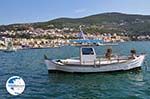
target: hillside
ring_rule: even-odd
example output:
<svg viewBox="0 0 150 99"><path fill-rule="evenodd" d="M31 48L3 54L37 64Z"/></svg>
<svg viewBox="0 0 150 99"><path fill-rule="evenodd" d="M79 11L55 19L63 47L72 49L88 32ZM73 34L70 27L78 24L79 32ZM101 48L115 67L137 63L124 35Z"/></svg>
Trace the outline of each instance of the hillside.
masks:
<svg viewBox="0 0 150 99"><path fill-rule="evenodd" d="M68 27L77 29L79 26L80 25L84 25L84 28L87 33L96 33L94 32L103 33L115 33L119 34L122 33L126 33L129 35L146 35L150 34L150 16L146 15L138 15L128 14L118 13L114 12L116 13L105 13L94 15L89 16L81 18L60 18L45 22L41 22L26 24L15 24L4 26L0 26L0 31L11 30L22 30L27 29L30 27L46 29L53 28L60 28Z"/></svg>

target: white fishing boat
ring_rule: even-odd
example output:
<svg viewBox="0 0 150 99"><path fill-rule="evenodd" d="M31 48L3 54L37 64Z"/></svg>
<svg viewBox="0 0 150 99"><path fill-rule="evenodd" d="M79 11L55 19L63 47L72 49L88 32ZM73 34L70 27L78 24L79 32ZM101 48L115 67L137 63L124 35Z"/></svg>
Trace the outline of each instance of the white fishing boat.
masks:
<svg viewBox="0 0 150 99"><path fill-rule="evenodd" d="M96 55L95 48L94 50L93 44L100 43L102 43L99 45L104 46L108 44L104 44L99 40L90 40L85 39L81 40L75 40L71 41L82 45L78 46L80 50L79 51L80 55L78 58L62 59L48 59L45 55L45 61L48 71L59 71L75 73L89 73L104 72L121 71L129 70L141 67L145 57L145 54L136 55L136 50L131 50L131 55L127 56L123 56L113 55L112 50L113 49L107 49L106 54L101 57L98 55Z"/></svg>
<svg viewBox="0 0 150 99"><path fill-rule="evenodd" d="M110 59L105 57L97 57L95 51L93 47L82 46L81 48L80 46L80 57L78 58L72 59L74 58L68 59L55 59L53 60L45 59L45 63L46 63L48 71L57 71L70 72L87 73L100 72L104 72L128 70L141 67L144 60L145 56L144 54L138 55L134 55L134 57L130 56L112 56Z"/></svg>

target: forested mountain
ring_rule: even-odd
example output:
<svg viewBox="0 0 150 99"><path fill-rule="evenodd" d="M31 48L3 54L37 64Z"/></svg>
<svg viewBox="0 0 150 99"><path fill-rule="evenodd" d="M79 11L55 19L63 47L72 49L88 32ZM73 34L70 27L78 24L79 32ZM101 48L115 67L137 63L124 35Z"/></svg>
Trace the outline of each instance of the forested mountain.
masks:
<svg viewBox="0 0 150 99"><path fill-rule="evenodd" d="M85 29L86 32L89 33L97 32L100 33L118 33L116 34L122 33L126 33L129 35L146 35L150 34L150 16L148 15L141 15L127 14L112 12L114 13L105 13L93 15L81 18L60 18L52 20L46 22L42 22L23 24L19 24L5 25L1 25L0 27L0 31L11 30L24 30L29 28L29 27L47 29L53 28L57 28L61 29L65 27L69 28L73 28L77 29L79 26L80 25L84 25Z"/></svg>

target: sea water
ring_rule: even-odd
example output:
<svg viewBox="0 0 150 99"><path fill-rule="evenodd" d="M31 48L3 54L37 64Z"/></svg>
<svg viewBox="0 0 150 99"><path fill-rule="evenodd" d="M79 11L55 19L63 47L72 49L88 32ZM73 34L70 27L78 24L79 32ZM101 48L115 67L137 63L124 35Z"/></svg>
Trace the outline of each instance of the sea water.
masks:
<svg viewBox="0 0 150 99"><path fill-rule="evenodd" d="M65 58L76 57L79 55L79 51L78 47L65 46L63 47L57 48L35 49L19 50L16 52L7 53L5 52L0 52L0 99L118 99L116 98L123 99L150 99L150 41L139 41L137 42L129 42L119 43L118 46L96 46L95 48L97 54L104 54L107 48L112 47L115 54L122 55L129 55L132 48L136 49L137 53L145 53L147 54L146 58L141 70L135 70L124 72L101 73L84 74L66 73L48 73L47 69L44 63L44 55L46 55L50 58ZM8 93L5 86L7 79L13 76L19 76L23 78L25 82L26 86L24 92L17 96L13 96Z"/></svg>

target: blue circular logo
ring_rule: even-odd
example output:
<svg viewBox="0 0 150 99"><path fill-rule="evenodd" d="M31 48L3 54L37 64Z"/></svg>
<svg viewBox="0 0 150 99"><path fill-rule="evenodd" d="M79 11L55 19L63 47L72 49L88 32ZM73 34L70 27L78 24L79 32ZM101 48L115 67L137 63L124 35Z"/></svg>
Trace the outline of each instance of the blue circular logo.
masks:
<svg viewBox="0 0 150 99"><path fill-rule="evenodd" d="M6 88L8 92L12 95L16 95L15 96L20 94L23 93L23 92L25 88L25 83L23 79L21 77L17 76L13 76L9 78L6 83Z"/></svg>

